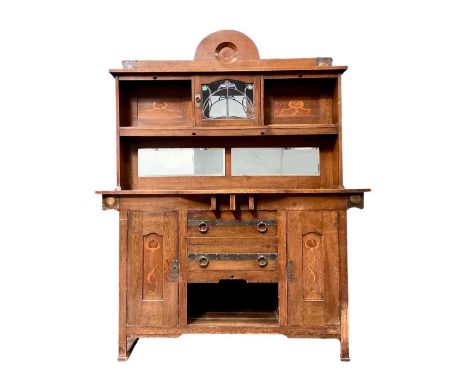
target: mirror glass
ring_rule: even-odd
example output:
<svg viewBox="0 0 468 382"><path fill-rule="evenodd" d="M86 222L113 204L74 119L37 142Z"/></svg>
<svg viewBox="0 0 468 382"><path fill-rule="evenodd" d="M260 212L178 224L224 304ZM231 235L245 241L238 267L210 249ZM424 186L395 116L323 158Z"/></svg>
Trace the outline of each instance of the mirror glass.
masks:
<svg viewBox="0 0 468 382"><path fill-rule="evenodd" d="M318 147L297 147L275 148L265 148L231 148L231 172L233 176L246 176L257 175L272 176L279 175L320 176L320 155Z"/></svg>
<svg viewBox="0 0 468 382"><path fill-rule="evenodd" d="M171 176L224 176L225 172L224 159L224 148L146 148L142 149L138 149L138 177Z"/></svg>

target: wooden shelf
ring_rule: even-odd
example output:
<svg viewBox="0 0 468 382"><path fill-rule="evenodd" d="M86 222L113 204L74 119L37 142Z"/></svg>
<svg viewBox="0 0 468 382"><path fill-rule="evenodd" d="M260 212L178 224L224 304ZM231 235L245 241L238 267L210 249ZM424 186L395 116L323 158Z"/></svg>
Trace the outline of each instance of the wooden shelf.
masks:
<svg viewBox="0 0 468 382"><path fill-rule="evenodd" d="M132 190L96 191L97 194L122 196L141 195L175 195L210 195L233 194L359 194L372 191L369 189L241 189L203 190L197 189L199 190Z"/></svg>
<svg viewBox="0 0 468 382"><path fill-rule="evenodd" d="M272 124L263 126L267 129L276 130L284 130L288 132L288 134L305 134L309 135L318 134L338 134L339 128L337 124ZM293 133L297 131L300 133Z"/></svg>
<svg viewBox="0 0 468 382"><path fill-rule="evenodd" d="M150 75L164 73L185 73L183 74L198 73L226 72L227 68L225 64L217 60L212 59L208 60L198 60L194 61L182 60L174 60L170 61L158 60L147 61L143 60L126 61L129 68L119 69L111 69L110 73L115 76L119 76L145 74ZM240 60L233 63L229 64L228 72L275 72L282 71L289 72L296 71L314 73L322 73L326 74L331 73L335 74L340 74L347 70L347 66L318 66L317 58L300 58L296 59L250 59Z"/></svg>
<svg viewBox="0 0 468 382"><path fill-rule="evenodd" d="M259 326L263 327L268 326L278 326L278 315L276 311L251 311L247 312L205 312L196 317L188 317L188 325L197 326L212 326L210 325L235 327L242 326Z"/></svg>
<svg viewBox="0 0 468 382"><path fill-rule="evenodd" d="M120 137L131 136L139 137L152 136L233 136L284 135L336 135L339 131L338 125L334 124L294 124L292 125L267 125L260 127L249 127L245 126L216 128L210 127L177 126L139 127L126 126L120 127Z"/></svg>

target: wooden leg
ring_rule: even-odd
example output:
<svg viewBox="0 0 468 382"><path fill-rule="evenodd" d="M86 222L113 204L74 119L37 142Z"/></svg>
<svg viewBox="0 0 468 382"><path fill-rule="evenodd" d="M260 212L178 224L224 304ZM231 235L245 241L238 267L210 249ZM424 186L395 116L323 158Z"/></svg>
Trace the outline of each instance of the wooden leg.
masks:
<svg viewBox="0 0 468 382"><path fill-rule="evenodd" d="M346 211L341 211L339 214L340 219L339 220L339 256L340 261L339 265L340 269L340 331L341 357L341 361L350 361L349 352L349 339L348 316L348 281L347 258L347 226Z"/></svg>
<svg viewBox="0 0 468 382"><path fill-rule="evenodd" d="M119 340L119 351L118 360L121 361L127 361L130 356L139 338L129 338L131 339L124 338L124 343L121 343L123 342Z"/></svg>
<svg viewBox="0 0 468 382"><path fill-rule="evenodd" d="M123 361L127 360L136 342L129 346L126 328L127 317L126 316L126 299L127 283L126 285L127 277L127 265L126 261L127 257L127 213L120 210L120 219L119 238L120 242L119 247L119 316L118 347L118 360Z"/></svg>
<svg viewBox="0 0 468 382"><path fill-rule="evenodd" d="M347 306L341 308L341 326L340 324L341 331L340 336L340 340L341 354L340 352L341 361L350 361L349 350L349 341L348 318L348 311Z"/></svg>

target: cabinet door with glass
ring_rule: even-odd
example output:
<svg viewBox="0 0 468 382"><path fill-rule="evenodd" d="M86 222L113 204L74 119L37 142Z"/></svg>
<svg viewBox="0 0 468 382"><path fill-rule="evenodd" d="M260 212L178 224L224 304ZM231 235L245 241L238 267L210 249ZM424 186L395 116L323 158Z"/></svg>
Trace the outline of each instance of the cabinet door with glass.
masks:
<svg viewBox="0 0 468 382"><path fill-rule="evenodd" d="M195 76L194 84L195 122L197 127L238 126L258 126L261 116L261 107L260 76L246 75L237 76L228 75L224 76Z"/></svg>

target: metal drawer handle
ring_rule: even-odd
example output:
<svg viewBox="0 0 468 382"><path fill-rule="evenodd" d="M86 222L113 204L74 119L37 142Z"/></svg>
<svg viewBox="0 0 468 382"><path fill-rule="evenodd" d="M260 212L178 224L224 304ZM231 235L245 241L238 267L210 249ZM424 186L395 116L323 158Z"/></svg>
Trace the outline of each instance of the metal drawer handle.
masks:
<svg viewBox="0 0 468 382"><path fill-rule="evenodd" d="M257 260L258 261L258 265L263 268L264 267L266 267L268 263L268 261L265 256L259 256Z"/></svg>
<svg viewBox="0 0 468 382"><path fill-rule="evenodd" d="M198 228L201 233L206 233L208 231L208 227L209 228L207 223L206 222L202 222L198 224Z"/></svg>
<svg viewBox="0 0 468 382"><path fill-rule="evenodd" d="M266 232L268 228L266 223L262 221L257 224L257 228L260 233L264 233Z"/></svg>
<svg viewBox="0 0 468 382"><path fill-rule="evenodd" d="M206 256L202 256L201 258L200 256L199 263L200 267L205 268L208 266L209 262L208 258Z"/></svg>

